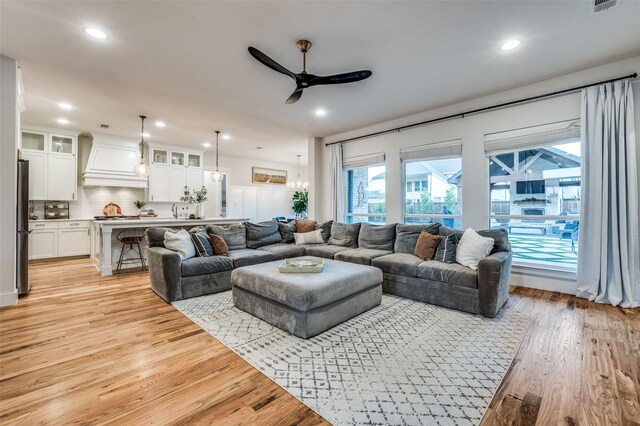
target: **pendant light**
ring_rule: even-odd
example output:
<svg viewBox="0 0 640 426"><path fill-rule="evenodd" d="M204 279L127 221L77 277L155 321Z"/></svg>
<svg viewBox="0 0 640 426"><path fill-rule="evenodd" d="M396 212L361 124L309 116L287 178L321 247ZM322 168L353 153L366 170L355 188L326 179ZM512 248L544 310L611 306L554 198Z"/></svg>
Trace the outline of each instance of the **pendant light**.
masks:
<svg viewBox="0 0 640 426"><path fill-rule="evenodd" d="M308 183L306 182L303 184L301 180L300 169L300 161L301 155L299 154L297 155L298 161L298 166L297 173L296 182L291 182L288 184L291 190L296 191L307 191Z"/></svg>
<svg viewBox="0 0 640 426"><path fill-rule="evenodd" d="M219 168L219 135L220 131L216 129L215 134L216 132L216 167L215 172L212 173L211 176L212 181L217 182L222 182L224 176L220 173Z"/></svg>
<svg viewBox="0 0 640 426"><path fill-rule="evenodd" d="M134 171L136 175L143 177L147 177L149 173L149 167L145 164L144 159L144 121L147 117L143 115L140 115L142 132L141 135L141 140L139 144L140 150L140 162L134 167Z"/></svg>

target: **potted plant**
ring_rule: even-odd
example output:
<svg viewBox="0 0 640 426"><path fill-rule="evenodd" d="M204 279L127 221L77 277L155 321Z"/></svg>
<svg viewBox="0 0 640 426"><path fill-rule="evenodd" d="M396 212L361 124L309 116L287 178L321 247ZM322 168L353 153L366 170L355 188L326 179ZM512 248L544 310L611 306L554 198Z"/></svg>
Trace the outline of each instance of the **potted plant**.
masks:
<svg viewBox="0 0 640 426"><path fill-rule="evenodd" d="M302 217L306 216L308 205L308 191L295 191L292 197L293 204L292 208L297 217Z"/></svg>
<svg viewBox="0 0 640 426"><path fill-rule="evenodd" d="M186 186L184 188L183 194L180 198L181 202L186 202L190 204L196 204L196 210L195 214L196 218L204 218L203 202L207 201L206 193L207 195L207 190L204 186L199 190L193 190Z"/></svg>
<svg viewBox="0 0 640 426"><path fill-rule="evenodd" d="M141 211L147 204L147 202L138 200L137 200L132 203L136 206L137 210L138 216L140 216Z"/></svg>

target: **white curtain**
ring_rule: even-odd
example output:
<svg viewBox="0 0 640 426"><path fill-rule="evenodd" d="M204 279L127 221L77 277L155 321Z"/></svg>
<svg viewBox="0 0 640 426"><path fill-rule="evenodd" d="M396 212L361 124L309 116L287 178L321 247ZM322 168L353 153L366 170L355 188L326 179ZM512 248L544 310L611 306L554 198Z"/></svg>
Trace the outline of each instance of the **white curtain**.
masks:
<svg viewBox="0 0 640 426"><path fill-rule="evenodd" d="M624 307L640 307L640 276L638 166L637 162L633 96L630 80L623 80L584 89L582 93L582 125L583 167L582 178L584 191L582 195L581 220L579 227L578 296L594 301Z"/></svg>
<svg viewBox="0 0 640 426"><path fill-rule="evenodd" d="M331 218L335 221L344 222L345 191L344 180L343 159L342 144L340 143L330 145L330 183Z"/></svg>

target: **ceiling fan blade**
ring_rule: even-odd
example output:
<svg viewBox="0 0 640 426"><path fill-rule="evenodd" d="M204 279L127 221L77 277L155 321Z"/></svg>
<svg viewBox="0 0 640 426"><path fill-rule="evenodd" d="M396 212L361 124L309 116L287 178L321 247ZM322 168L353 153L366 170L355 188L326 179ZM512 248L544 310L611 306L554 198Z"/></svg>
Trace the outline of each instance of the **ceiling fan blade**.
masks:
<svg viewBox="0 0 640 426"><path fill-rule="evenodd" d="M287 104L292 104L297 102L300 98L304 89L300 87L297 87L296 89L285 102Z"/></svg>
<svg viewBox="0 0 640 426"><path fill-rule="evenodd" d="M291 77L296 81L296 75L259 50L253 47L249 47L248 50L251 55L260 62L266 66L276 71Z"/></svg>
<svg viewBox="0 0 640 426"><path fill-rule="evenodd" d="M308 86L320 85L339 84L350 83L360 81L365 79L371 76L372 72L369 70L361 70L347 73L325 76L313 76L309 79Z"/></svg>

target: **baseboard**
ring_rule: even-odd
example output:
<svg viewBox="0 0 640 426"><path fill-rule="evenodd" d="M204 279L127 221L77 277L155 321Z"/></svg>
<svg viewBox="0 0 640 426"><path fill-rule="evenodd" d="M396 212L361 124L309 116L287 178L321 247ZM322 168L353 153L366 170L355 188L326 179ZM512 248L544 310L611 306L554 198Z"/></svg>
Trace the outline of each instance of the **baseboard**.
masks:
<svg viewBox="0 0 640 426"><path fill-rule="evenodd" d="M17 303L18 299L18 295L17 291L13 291L15 292L7 293L0 293L0 306L9 306L14 305Z"/></svg>
<svg viewBox="0 0 640 426"><path fill-rule="evenodd" d="M538 271L518 269L514 268L511 273L510 283L518 286L550 291L559 292L572 295L576 295L577 287L577 283L575 278L575 274L570 274L558 272L550 274L548 273L536 273Z"/></svg>

